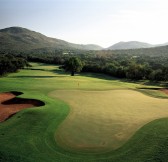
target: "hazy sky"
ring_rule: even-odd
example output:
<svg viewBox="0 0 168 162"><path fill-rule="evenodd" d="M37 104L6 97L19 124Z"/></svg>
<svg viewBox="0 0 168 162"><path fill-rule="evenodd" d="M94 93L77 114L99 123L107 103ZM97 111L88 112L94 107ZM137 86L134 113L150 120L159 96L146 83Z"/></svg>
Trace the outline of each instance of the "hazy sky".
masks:
<svg viewBox="0 0 168 162"><path fill-rule="evenodd" d="M111 45L120 41L129 41L134 40L156 44L161 43L168 42L168 0L0 0L0 29L12 26L18 26L27 28L41 33L48 36L57 38L65 40L73 43L84 44L98 44L104 47L107 47Z"/></svg>

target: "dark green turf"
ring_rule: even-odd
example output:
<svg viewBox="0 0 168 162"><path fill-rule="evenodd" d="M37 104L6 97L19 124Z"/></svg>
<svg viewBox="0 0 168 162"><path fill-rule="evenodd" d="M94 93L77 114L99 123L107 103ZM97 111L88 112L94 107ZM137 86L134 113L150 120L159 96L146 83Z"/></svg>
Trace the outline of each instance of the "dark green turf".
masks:
<svg viewBox="0 0 168 162"><path fill-rule="evenodd" d="M52 68L41 70L23 70L18 73L12 74L5 78L0 78L0 92L9 91L20 91L25 93L19 97L40 99L46 103L46 105L41 107L26 109L18 113L8 120L0 124L0 161L5 162L86 162L158 162L164 162L168 161L168 118L160 119L151 122L143 127L124 145L120 148L114 151L101 154L96 154L68 152L59 147L55 141L54 135L56 130L60 124L67 116L70 110L69 106L65 103L59 100L53 99L47 96L49 92L56 89L78 89L77 84L80 81L80 85L79 89L94 90L100 90L120 88L136 88L140 84L129 83L114 79L110 80L109 77L105 80L99 76L99 78L90 77L86 75L73 78L62 73L53 73L52 70L56 67L50 67Z"/></svg>

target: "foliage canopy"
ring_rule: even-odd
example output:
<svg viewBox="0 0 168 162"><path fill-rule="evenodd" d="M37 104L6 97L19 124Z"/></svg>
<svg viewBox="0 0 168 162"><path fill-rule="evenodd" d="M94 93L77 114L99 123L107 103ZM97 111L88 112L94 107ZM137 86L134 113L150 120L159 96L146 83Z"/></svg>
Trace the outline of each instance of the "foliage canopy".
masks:
<svg viewBox="0 0 168 162"><path fill-rule="evenodd" d="M81 71L83 67L83 63L82 62L79 58L75 57L72 57L70 58L66 61L65 62L64 67L65 71L70 71L71 72L71 76L74 76L75 72L80 72Z"/></svg>

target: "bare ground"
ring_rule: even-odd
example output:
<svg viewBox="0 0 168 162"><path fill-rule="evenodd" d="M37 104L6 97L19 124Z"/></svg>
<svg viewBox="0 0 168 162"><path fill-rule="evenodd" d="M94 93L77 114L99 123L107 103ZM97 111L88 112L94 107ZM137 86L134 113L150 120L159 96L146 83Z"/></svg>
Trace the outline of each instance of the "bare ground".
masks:
<svg viewBox="0 0 168 162"><path fill-rule="evenodd" d="M2 122L6 120L13 115L18 112L22 110L22 109L34 107L38 106L42 106L45 104L42 101L31 99L16 98L17 94L12 92L3 92L5 93L0 93L0 122Z"/></svg>

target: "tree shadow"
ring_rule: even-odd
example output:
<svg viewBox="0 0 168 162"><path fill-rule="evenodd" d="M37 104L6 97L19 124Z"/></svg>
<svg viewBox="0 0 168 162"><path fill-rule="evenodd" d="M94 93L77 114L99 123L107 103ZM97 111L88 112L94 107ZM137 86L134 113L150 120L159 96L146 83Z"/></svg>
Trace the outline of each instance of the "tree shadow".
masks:
<svg viewBox="0 0 168 162"><path fill-rule="evenodd" d="M27 75L29 76L10 76L10 78L29 78L40 79L44 79L47 78L45 79L50 78L54 78L65 77L67 76L31 76Z"/></svg>
<svg viewBox="0 0 168 162"><path fill-rule="evenodd" d="M65 70L59 69L58 69L49 70L55 74L63 75L67 75L71 73L69 73L64 71Z"/></svg>
<svg viewBox="0 0 168 162"><path fill-rule="evenodd" d="M47 71L49 70L39 68L35 69L37 68L26 68L29 70L38 70L43 71Z"/></svg>
<svg viewBox="0 0 168 162"><path fill-rule="evenodd" d="M147 81L142 84L144 85L146 85L149 86L147 85L151 86L149 85L154 86L158 86L166 88L168 88L168 83L166 82L150 81Z"/></svg>
<svg viewBox="0 0 168 162"><path fill-rule="evenodd" d="M168 87L168 82L163 82L159 81L161 82L157 81L143 80L139 80L125 79L121 79L122 82L133 83L142 85L147 86L157 86L164 87L164 88Z"/></svg>
<svg viewBox="0 0 168 162"><path fill-rule="evenodd" d="M83 72L79 74L80 76L89 77L100 79L107 80L111 81L109 80L116 80L120 81L121 80L122 82L122 79L120 78L113 77L109 75L100 73L95 73Z"/></svg>
<svg viewBox="0 0 168 162"><path fill-rule="evenodd" d="M50 69L36 68L28 68L26 69L31 70L36 71L34 70L42 71L51 72L55 74L64 75L70 74L71 73L66 72L62 69L54 68L56 69Z"/></svg>
<svg viewBox="0 0 168 162"><path fill-rule="evenodd" d="M151 87L153 88L149 87L139 87L136 89L145 90L162 90L164 88L155 88Z"/></svg>
<svg viewBox="0 0 168 162"><path fill-rule="evenodd" d="M132 83L148 86L160 86L166 88L168 88L168 82L151 81L147 80L135 80L124 78L119 78L112 76L111 76L107 74L100 73L88 72L83 72L79 73L75 73L75 75L80 76L89 77L105 80L112 81L110 80L115 80L121 82ZM59 74L59 76L17 76L21 78L25 77L40 78L46 78L63 77L67 77L65 76L70 75L70 72L66 72L62 69L57 69L59 68L48 70L50 69L39 69L41 68L37 69L29 68L31 70L35 70L46 71L51 72L55 74ZM45 65L46 67L46 64L41 63L41 65ZM50 66L49 64L48 66Z"/></svg>

